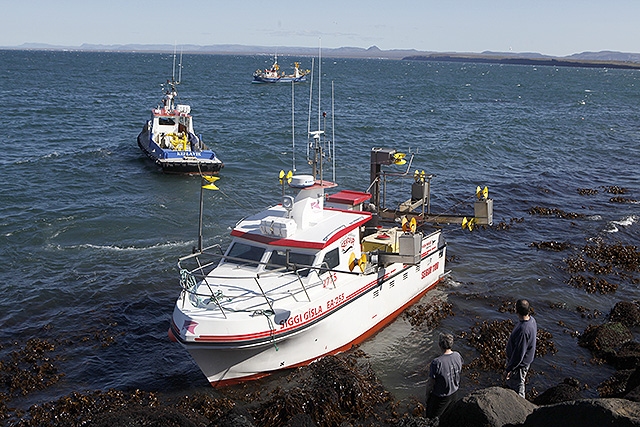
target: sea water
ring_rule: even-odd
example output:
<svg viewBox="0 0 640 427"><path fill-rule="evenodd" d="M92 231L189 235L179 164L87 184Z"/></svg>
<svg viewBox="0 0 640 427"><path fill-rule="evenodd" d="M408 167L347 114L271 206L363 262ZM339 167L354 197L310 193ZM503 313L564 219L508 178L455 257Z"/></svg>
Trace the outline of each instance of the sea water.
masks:
<svg viewBox="0 0 640 427"><path fill-rule="evenodd" d="M403 316L361 345L380 379L398 399L423 398L427 363L438 354L437 333L452 332L458 337L454 346L468 363L478 355L459 335L479 322L516 318L498 310L501 303L523 297L530 299L539 327L551 333L558 352L535 360L532 384L541 391L572 375L590 386L587 394L597 395L596 386L613 373L612 367L591 365L591 353L577 345L575 333L601 321L617 301L640 299L637 283L621 278L616 292L604 295L570 287L563 259L578 253L537 250L530 243L554 240L580 247L592 241L638 245L640 206L637 202L612 203L605 186L627 188L626 199L640 200L640 74L634 70L622 70L323 58L320 108L327 116L318 115L317 61L313 82L291 85L251 85L252 71L270 64L267 56L183 55L178 102L191 105L195 129L225 163L217 191L205 191L204 244L228 244L230 231L241 218L280 201L281 187L278 181L279 170L307 173L307 131L323 128L335 143L335 170L325 168L325 179L335 179L342 189L365 190L369 183L370 149L377 146L415 155L412 167L432 175L432 212L472 215L476 186L487 186L494 203L494 222L509 224L509 229L463 230L459 225L445 226L450 274L442 286L423 297L423 305L439 298L452 304L455 315L444 319L434 331L424 326L412 327ZM0 93L3 104L3 151L0 160L0 352L2 358L34 337L56 343L56 367L66 375L52 386L23 398L20 405L49 401L73 391L140 388L144 390L181 393L210 387L185 350L166 336L172 311L180 290L176 262L197 244L200 182L198 177L164 175L139 149L135 139L164 93L161 84L173 75L172 54L23 51L0 51ZM584 214L580 219L534 216L527 212L536 205ZM399 182L397 192L389 191L388 204L401 202L410 191L411 179ZM297 61L311 69L312 58L280 58L283 69ZM494 384L463 379L462 391ZM597 194L581 195L577 189L598 189Z"/></svg>

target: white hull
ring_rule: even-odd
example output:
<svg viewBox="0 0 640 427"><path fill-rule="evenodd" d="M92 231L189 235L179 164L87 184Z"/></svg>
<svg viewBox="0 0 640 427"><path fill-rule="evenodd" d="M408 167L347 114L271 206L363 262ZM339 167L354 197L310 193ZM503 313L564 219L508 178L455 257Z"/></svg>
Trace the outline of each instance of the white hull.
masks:
<svg viewBox="0 0 640 427"><path fill-rule="evenodd" d="M303 365L327 354L334 354L345 350L367 338L395 318L404 308L413 303L438 282L444 274L446 248L443 243L439 248L440 231L423 238L423 248L422 259L418 265L392 264L376 272L354 276L338 273L335 277L335 289L331 286L308 290L311 301L305 300L288 306L291 310L288 322L278 325L276 315L273 320L275 326L274 333L259 342L247 343L219 340L215 342L193 342L185 332L181 341L212 385L223 384L262 376L276 370ZM179 334L186 319L183 313L182 300L178 300L174 314L174 334ZM288 335L280 337L278 332L289 328ZM190 320L204 321L193 315Z"/></svg>

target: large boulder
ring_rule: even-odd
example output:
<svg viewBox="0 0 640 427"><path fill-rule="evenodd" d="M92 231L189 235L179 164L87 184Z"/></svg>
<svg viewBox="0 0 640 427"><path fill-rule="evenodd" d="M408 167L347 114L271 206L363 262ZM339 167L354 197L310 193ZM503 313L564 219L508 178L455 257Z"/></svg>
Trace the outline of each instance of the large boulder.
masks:
<svg viewBox="0 0 640 427"><path fill-rule="evenodd" d="M582 386L578 380L571 378L565 378L561 384L548 389L534 399L533 403L537 405L549 405L567 401L577 400L583 398L581 391Z"/></svg>
<svg viewBox="0 0 640 427"><path fill-rule="evenodd" d="M515 391L499 387L492 387L473 392L453 404L442 416L440 420L440 425L450 427L499 427L511 424L522 424L537 406L518 395Z"/></svg>
<svg viewBox="0 0 640 427"><path fill-rule="evenodd" d="M640 403L634 402L625 399L612 398L608 399L586 399L560 403L548 406L542 406L533 411L526 419L523 426L532 427L565 427L569 425L582 426L605 426L628 427L640 427Z"/></svg>

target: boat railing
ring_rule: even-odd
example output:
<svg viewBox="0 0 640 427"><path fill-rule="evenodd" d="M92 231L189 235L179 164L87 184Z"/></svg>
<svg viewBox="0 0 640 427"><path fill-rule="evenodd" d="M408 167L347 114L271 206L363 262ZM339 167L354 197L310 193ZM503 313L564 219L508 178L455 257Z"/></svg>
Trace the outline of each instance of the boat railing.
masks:
<svg viewBox="0 0 640 427"><path fill-rule="evenodd" d="M213 245L193 254L180 258L178 262L178 268L180 272L180 282L183 306L188 299L194 307L208 308L212 302L226 317L225 311L234 311L229 309L224 309L222 303L227 297L219 290L214 290L212 280L254 280L260 290L255 294L263 296L269 309L273 312L272 302L274 298L268 294L277 290L265 291L261 284L260 279L272 274L290 273L294 274L301 290L306 296L308 301L312 302L308 290L309 286L314 286L314 284L305 284L302 277L301 272L306 270L315 272L319 280L315 285L322 285L324 281L320 276L327 272L340 273L354 275L358 275L362 273L332 269L328 265L325 261L319 266L291 263L285 266L270 263L223 255L220 245ZM225 259L245 264L262 265L270 268L259 273L244 276L232 275L213 275L205 273L218 262ZM187 269L183 264L191 259L197 265ZM210 256L216 259L202 263L201 258L204 255ZM334 289L337 288L333 274L328 274ZM199 291L200 284L205 284L207 292ZM218 249L219 253L213 251Z"/></svg>

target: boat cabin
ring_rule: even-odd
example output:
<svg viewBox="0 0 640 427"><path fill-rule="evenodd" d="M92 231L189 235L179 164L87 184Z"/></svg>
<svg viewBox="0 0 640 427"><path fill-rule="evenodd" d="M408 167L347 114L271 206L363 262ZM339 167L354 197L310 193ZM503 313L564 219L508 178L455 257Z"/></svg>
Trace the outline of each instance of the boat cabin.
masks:
<svg viewBox="0 0 640 427"><path fill-rule="evenodd" d="M195 136L193 128L192 118L189 114L190 110L190 106L186 105L177 105L176 110L169 110L165 108L153 110L152 134L153 141L163 149L185 151L201 151L203 147L200 146L199 139Z"/></svg>

